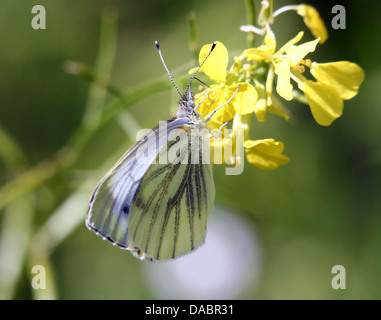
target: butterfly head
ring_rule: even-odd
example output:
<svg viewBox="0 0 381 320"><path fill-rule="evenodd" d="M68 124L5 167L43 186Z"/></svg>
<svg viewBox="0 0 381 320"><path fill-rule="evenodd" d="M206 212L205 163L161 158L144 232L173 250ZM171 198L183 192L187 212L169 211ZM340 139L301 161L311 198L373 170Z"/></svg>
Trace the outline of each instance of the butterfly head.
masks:
<svg viewBox="0 0 381 320"><path fill-rule="evenodd" d="M195 115L194 107L195 107L194 97L191 91L190 90L186 90L188 91L184 94L179 102L179 107L176 116L179 117L184 117L188 116Z"/></svg>
<svg viewBox="0 0 381 320"><path fill-rule="evenodd" d="M194 96L190 88L191 83L190 82L187 90L185 94L183 95L181 101L180 99L180 104L184 104L185 106L193 109L195 105L194 98Z"/></svg>

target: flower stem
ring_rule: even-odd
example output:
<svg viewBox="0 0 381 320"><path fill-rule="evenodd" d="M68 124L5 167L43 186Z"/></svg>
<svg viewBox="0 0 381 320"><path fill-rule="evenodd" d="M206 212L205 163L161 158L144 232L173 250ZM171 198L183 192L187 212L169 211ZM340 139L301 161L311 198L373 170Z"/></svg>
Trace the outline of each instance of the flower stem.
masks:
<svg viewBox="0 0 381 320"><path fill-rule="evenodd" d="M245 0L246 8L246 16L247 24L250 25L255 26L256 24L256 13L255 9L254 2L253 0ZM255 33L253 32L248 32L247 35L247 44L248 48L250 48L254 47L255 37Z"/></svg>
<svg viewBox="0 0 381 320"><path fill-rule="evenodd" d="M273 23L273 0L264 0L260 3L262 3L261 11L260 11L258 19L258 24L261 26L265 26L265 25Z"/></svg>
<svg viewBox="0 0 381 320"><path fill-rule="evenodd" d="M280 8L273 13L273 16L274 18L284 12L292 10L297 10L299 6L297 5L287 5L285 6Z"/></svg>
<svg viewBox="0 0 381 320"><path fill-rule="evenodd" d="M197 25L195 12L192 11L187 14L187 18L189 29L190 34L189 47L197 63L198 63L199 42L198 30Z"/></svg>

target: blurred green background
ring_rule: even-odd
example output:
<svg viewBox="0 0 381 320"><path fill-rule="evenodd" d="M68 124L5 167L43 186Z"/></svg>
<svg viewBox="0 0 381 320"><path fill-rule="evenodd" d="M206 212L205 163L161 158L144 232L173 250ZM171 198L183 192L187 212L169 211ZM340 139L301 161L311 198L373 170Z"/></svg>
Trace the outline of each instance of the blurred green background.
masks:
<svg viewBox="0 0 381 320"><path fill-rule="evenodd" d="M356 98L345 102L344 115L329 127L321 127L315 123L307 107L297 102L287 104L293 115L293 122L270 116L266 123L253 123L253 138L273 138L286 143L285 154L291 158L291 163L274 171L261 171L247 164L243 175L226 177L223 166L215 168L217 210L213 213L208 227L218 235L208 235L206 241L212 243L205 259L197 260L198 251L176 262L154 264L138 261L130 253L114 248L86 229L84 222L88 199L100 178L132 143L137 128L150 128L173 115L177 97L166 75L154 45L155 40L159 41L167 64L182 90L185 72L196 65L189 43L188 12L193 11L196 15L200 46L218 40L227 46L231 58L246 48L246 34L239 31L240 25L247 23L244 0L135 1L67 0L48 1L4 0L0 3L0 205L0 298L9 299L51 298L64 299L160 299L164 298L289 299L381 299L381 109L380 18L381 4L379 0L334 1L346 8L346 30L333 30L330 24L332 3L327 1L275 1L275 5L309 3L316 7L327 25L330 39L311 56L318 62L346 60L356 62L365 70L366 78ZM110 79L110 85L127 95L140 86L147 88L153 83L155 93L134 103L133 98L117 105L116 98L84 77L67 73L77 66L67 61L75 61L104 73L102 80ZM301 18L290 11L277 18L274 28L279 46L305 28ZM92 134L94 119L82 123L85 110L97 110L98 104L111 108L119 115ZM31 27L32 7L38 3L46 8L46 30L35 30ZM46 290L34 290L31 286L33 265L44 265L47 273ZM333 290L331 268L340 264L346 268L346 290ZM65 146L79 145L80 154L71 154ZM99 59L100 40L105 52ZM215 275L213 284L207 276L208 272ZM304 40L313 39L307 29ZM186 278L199 279L185 284ZM102 15L107 27L101 27Z"/></svg>

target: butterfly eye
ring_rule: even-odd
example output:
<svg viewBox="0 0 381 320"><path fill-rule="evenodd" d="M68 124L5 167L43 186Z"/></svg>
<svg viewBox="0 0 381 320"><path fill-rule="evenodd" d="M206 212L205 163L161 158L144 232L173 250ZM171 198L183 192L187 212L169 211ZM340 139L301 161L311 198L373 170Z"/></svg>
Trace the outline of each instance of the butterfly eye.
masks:
<svg viewBox="0 0 381 320"><path fill-rule="evenodd" d="M187 103L188 106L193 108L194 106L194 101L192 100L188 100Z"/></svg>

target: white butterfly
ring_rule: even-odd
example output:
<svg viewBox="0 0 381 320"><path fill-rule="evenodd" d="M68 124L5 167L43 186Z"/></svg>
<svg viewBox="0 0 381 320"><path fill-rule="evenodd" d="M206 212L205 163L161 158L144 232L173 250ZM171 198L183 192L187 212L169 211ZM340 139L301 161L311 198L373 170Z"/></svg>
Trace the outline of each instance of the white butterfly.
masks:
<svg viewBox="0 0 381 320"><path fill-rule="evenodd" d="M205 241L207 219L214 207L215 191L212 165L209 159L203 159L199 149L203 142L206 124L196 110L194 97L191 91L191 83L202 63L191 79L184 95L181 95L174 83L162 57L160 49L156 41L160 56L173 84L181 96L176 117L167 120L165 128L158 126L131 147L98 184L91 198L85 223L89 229L123 249L130 250L137 258L149 260L163 260L177 258L201 246ZM160 163L159 159L173 150L181 161L173 163ZM153 150L142 162L137 156L138 150ZM185 131L187 139L177 139ZM196 156L201 161L191 161ZM214 50L215 43L208 55ZM163 134L166 139L159 139Z"/></svg>

